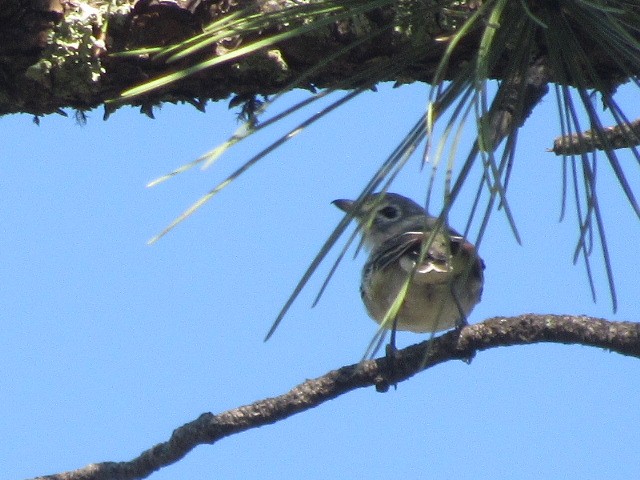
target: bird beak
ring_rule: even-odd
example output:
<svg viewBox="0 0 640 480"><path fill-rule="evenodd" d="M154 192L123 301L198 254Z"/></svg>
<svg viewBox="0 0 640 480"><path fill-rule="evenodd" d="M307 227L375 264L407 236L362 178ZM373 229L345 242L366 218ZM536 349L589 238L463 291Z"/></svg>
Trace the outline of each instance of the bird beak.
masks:
<svg viewBox="0 0 640 480"><path fill-rule="evenodd" d="M332 201L333 206L334 205L341 210L347 213L351 213L353 209L354 201L345 199L339 199Z"/></svg>

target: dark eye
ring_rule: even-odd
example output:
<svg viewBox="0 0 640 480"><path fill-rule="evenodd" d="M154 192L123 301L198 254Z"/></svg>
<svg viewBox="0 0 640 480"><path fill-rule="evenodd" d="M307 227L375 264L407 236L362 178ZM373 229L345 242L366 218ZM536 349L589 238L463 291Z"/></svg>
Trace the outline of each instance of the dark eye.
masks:
<svg viewBox="0 0 640 480"><path fill-rule="evenodd" d="M400 211L398 207L391 205L379 209L378 214L387 220L393 220L397 219L400 215Z"/></svg>

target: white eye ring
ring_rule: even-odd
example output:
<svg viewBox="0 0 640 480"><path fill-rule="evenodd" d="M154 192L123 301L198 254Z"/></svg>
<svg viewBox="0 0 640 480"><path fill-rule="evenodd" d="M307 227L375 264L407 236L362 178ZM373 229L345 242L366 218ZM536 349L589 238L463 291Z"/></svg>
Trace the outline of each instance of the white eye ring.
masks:
<svg viewBox="0 0 640 480"><path fill-rule="evenodd" d="M400 210L397 206L393 205L388 205L379 209L377 212L377 216L381 217L386 221L395 220L399 218L400 214Z"/></svg>

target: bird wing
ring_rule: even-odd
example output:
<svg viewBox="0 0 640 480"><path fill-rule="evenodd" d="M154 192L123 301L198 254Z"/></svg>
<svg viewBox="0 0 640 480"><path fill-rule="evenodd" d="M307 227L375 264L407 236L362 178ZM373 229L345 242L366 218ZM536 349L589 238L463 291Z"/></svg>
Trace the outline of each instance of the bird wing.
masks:
<svg viewBox="0 0 640 480"><path fill-rule="evenodd" d="M410 272L415 268L416 273L441 272L447 272L450 270L449 261L450 250L447 246L442 244L445 238L439 235L433 240L428 252L421 262L420 259L423 241L429 238L429 233L426 234L420 231L409 231L390 239L382 244L378 251L373 255L374 259L372 268L376 270L385 268L392 263L398 261L400 265L405 271ZM416 266L419 260L420 264Z"/></svg>

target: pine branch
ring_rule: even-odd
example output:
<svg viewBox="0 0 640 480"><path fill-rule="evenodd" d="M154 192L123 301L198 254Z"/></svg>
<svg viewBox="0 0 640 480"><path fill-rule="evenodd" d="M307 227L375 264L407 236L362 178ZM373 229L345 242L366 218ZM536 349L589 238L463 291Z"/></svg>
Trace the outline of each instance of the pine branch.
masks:
<svg viewBox="0 0 640 480"><path fill-rule="evenodd" d="M577 155L598 150L605 150L609 148L619 149L632 147L640 145L640 118L628 123L605 128L599 133L592 130L571 135L562 136L555 139L553 148L550 150L557 155Z"/></svg>
<svg viewBox="0 0 640 480"><path fill-rule="evenodd" d="M534 109L548 92L548 85L551 79L551 74L546 56L542 56L529 65L523 75L518 72L512 77L505 80L501 85L488 115L489 135L484 140L492 150L495 150L502 140L513 133L523 125Z"/></svg>
<svg viewBox="0 0 640 480"><path fill-rule="evenodd" d="M168 441L156 445L131 461L92 464L74 471L40 477L34 480L104 480L111 479L126 480L143 478L158 470L179 460L198 445L212 444L225 437L282 420L293 415L315 407L329 400L355 389L372 386L383 391L390 385L404 381L421 371L450 360L462 359L467 361L475 356L477 352L499 347L543 343L578 344L602 348L628 356L640 358L640 322L615 322L584 316L526 314L516 317L496 317L412 346L399 351L393 356L393 370L389 368L388 358L382 358L340 368L315 379L306 381L280 396L263 400L218 414L205 413L195 420L176 429Z"/></svg>

